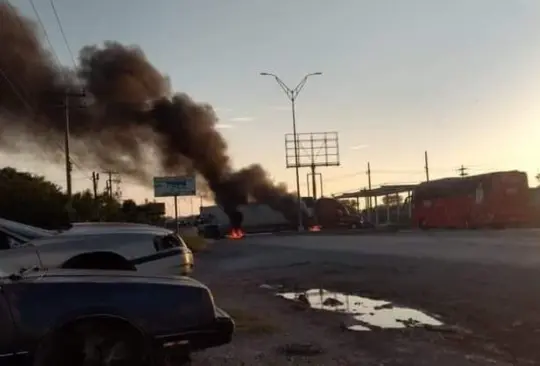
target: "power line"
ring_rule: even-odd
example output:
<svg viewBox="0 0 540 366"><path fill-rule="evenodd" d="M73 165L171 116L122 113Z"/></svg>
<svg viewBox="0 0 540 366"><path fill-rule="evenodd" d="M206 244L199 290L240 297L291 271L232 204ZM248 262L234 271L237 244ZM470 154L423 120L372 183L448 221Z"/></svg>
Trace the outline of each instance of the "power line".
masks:
<svg viewBox="0 0 540 366"><path fill-rule="evenodd" d="M54 14L62 36L67 49L70 55L72 63L73 63L76 68L76 64L74 56L66 36L63 26L55 6L53 0L49 0L52 9Z"/></svg>
<svg viewBox="0 0 540 366"><path fill-rule="evenodd" d="M49 0L52 9L62 37L67 50L70 56L74 69L77 69L77 65L71 48L69 43L65 32L59 15L53 0ZM70 157L70 161L71 160L73 165L75 165L78 169L83 170L80 166L81 165L77 164L73 157ZM60 62L57 57L56 57L59 62L60 64ZM32 1L34 0L29 0Z"/></svg>
<svg viewBox="0 0 540 366"><path fill-rule="evenodd" d="M42 30L43 30L44 36L49 46L59 65L61 65L61 62L51 41L48 33L41 18L33 0L29 0L29 4L30 3L34 13Z"/></svg>
<svg viewBox="0 0 540 366"><path fill-rule="evenodd" d="M29 111L29 112L33 113L34 112L32 107L28 101L17 89L14 83L12 82L4 71L4 70L0 68L0 74L6 81L15 94L23 103Z"/></svg>
<svg viewBox="0 0 540 366"><path fill-rule="evenodd" d="M23 94L28 95L28 91L21 85L16 85L8 76L4 70L0 68L0 74L6 81L10 86L15 95L21 100L27 109L30 114L34 115L35 113L34 108L28 100ZM33 1L29 0L30 3L38 20L38 22L42 28L46 39L50 47L52 52L59 63L59 59L54 48L46 30ZM74 159L70 159L66 164L66 168L67 172L71 173L70 171L72 165L76 166L79 170L84 171L84 170ZM66 152L59 142L53 140L60 150ZM22 20L19 18L17 18L19 22L20 27L24 29L24 24L22 24ZM68 193L71 189L71 182L67 182L67 187ZM21 89L23 93L20 92Z"/></svg>
<svg viewBox="0 0 540 366"><path fill-rule="evenodd" d="M56 50L53 45L46 28L37 9L35 5L34 0L28 0L31 6L39 24L43 32L45 38L50 48L50 49L56 60L57 65L60 69L62 64ZM53 11L58 24L65 43L74 65L76 67L75 61L68 42L57 12L53 2L50 0ZM66 167L68 171L71 169L71 166L75 166L78 170L84 171L85 169L81 167L81 164L76 161L72 156L69 156L69 161ZM66 153L67 153L66 148L63 148L59 142L56 142L60 149ZM91 179L90 175L87 179ZM70 184L68 182L68 187Z"/></svg>

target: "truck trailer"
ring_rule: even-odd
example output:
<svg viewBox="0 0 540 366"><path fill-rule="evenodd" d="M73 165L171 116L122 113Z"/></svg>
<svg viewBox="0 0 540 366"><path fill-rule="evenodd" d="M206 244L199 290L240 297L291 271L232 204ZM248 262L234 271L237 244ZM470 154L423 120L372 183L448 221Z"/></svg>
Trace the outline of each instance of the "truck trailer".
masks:
<svg viewBox="0 0 540 366"><path fill-rule="evenodd" d="M367 222L359 215L351 213L344 204L333 198L322 198L317 200L307 199L302 200L302 210L305 227L316 226L321 229L341 229L345 228L352 229L367 227ZM287 220L282 213L265 204L259 203L251 203L238 206L237 210L241 213L242 219L241 228L244 233L278 232L292 230L296 230L298 223ZM219 205L201 207L199 230L204 236L216 238L223 237L232 231L233 226L228 215Z"/></svg>

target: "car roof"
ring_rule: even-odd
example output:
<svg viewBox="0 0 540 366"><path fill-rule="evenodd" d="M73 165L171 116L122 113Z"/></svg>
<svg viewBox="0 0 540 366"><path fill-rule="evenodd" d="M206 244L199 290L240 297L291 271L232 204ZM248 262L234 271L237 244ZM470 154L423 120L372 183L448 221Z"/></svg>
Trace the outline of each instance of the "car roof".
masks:
<svg viewBox="0 0 540 366"><path fill-rule="evenodd" d="M61 233L61 235L87 235L104 234L127 233L142 233L160 235L164 235L174 233L171 230L161 227L144 224L124 223L74 223L71 228Z"/></svg>
<svg viewBox="0 0 540 366"><path fill-rule="evenodd" d="M168 234L163 231L136 231L132 230L126 231L120 231L119 230L106 232L98 231L72 232L66 231L57 235L39 238L29 241L28 243L35 246L64 243L75 243L111 240L119 241L127 240L127 241L143 239L144 238L153 238L157 236L163 236Z"/></svg>
<svg viewBox="0 0 540 366"><path fill-rule="evenodd" d="M30 239L41 237L54 235L54 232L52 231L29 225L18 222L0 218L0 227L14 234Z"/></svg>
<svg viewBox="0 0 540 366"><path fill-rule="evenodd" d="M75 222L70 224L73 227L127 227L154 228L159 226L152 225L139 223L121 222Z"/></svg>

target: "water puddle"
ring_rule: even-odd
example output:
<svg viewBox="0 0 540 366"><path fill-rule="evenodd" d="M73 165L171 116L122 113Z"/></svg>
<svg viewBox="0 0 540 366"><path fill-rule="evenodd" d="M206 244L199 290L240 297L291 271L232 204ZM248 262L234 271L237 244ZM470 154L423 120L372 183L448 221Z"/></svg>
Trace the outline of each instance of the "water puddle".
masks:
<svg viewBox="0 0 540 366"><path fill-rule="evenodd" d="M418 310L410 308L395 306L390 301L379 300L353 295L334 292L321 289L312 289L302 292L278 292L277 295L289 300L304 304L314 309L343 313L348 314L352 316L352 322L346 327L350 330L357 331L369 331L377 329L399 329L417 327L436 327L444 325L441 321ZM261 287L271 289L271 286L266 285Z"/></svg>

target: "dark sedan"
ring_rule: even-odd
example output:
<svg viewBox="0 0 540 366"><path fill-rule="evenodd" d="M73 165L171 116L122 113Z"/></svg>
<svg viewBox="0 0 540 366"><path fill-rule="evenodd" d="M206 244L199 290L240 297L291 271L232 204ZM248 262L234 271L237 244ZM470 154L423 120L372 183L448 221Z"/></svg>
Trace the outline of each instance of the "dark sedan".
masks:
<svg viewBox="0 0 540 366"><path fill-rule="evenodd" d="M30 271L8 274L0 271L0 365L68 366L81 365L119 365L142 366L180 365L188 360L190 352L229 343L234 329L234 321L224 312L215 306L210 290L195 280L185 277L150 277L127 271L68 270Z"/></svg>

